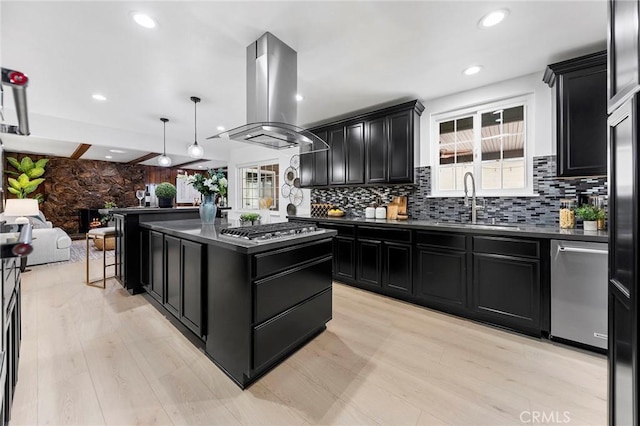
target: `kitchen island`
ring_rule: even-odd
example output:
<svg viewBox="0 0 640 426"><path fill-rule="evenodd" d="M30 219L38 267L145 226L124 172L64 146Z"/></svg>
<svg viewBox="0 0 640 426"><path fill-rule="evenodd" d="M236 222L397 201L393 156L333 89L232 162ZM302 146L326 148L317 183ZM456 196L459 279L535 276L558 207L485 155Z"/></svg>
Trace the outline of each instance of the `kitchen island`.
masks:
<svg viewBox="0 0 640 426"><path fill-rule="evenodd" d="M204 225L197 219L174 221L149 221L138 224L141 260L139 285L153 305L162 312L194 343L203 348L208 357L215 363L240 387L245 388L319 333L324 330L332 315L331 269L332 265L332 239L337 231L323 230L258 243L221 235L221 230L228 225L218 222L214 225Z"/></svg>

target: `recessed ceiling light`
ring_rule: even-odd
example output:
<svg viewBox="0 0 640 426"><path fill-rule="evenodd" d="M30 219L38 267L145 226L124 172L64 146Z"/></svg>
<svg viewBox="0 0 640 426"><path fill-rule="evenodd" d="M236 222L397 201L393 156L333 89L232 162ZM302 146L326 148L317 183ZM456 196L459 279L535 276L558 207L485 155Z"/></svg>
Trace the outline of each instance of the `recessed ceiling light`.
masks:
<svg viewBox="0 0 640 426"><path fill-rule="evenodd" d="M480 20L478 24L480 28L487 28L495 26L501 22L507 17L509 13L509 9L502 9L491 12L486 15Z"/></svg>
<svg viewBox="0 0 640 426"><path fill-rule="evenodd" d="M476 74L482 70L482 66L478 65L474 65L469 67L463 71L463 74L467 75L469 75L467 76Z"/></svg>
<svg viewBox="0 0 640 426"><path fill-rule="evenodd" d="M145 28L149 28L150 29L156 27L156 23L150 16L143 13L137 12L133 12L132 16L135 22L139 25Z"/></svg>
<svg viewBox="0 0 640 426"><path fill-rule="evenodd" d="M201 169L204 167L201 165L199 165L198 168Z"/></svg>
<svg viewBox="0 0 640 426"><path fill-rule="evenodd" d="M304 97L300 94L296 94L295 97L296 101L299 101L297 102L304 100Z"/></svg>
<svg viewBox="0 0 640 426"><path fill-rule="evenodd" d="M127 152L122 150L116 149L110 149L109 152L116 153L125 153Z"/></svg>
<svg viewBox="0 0 640 426"><path fill-rule="evenodd" d="M113 157L109 155L106 155L105 158L110 159L114 158Z"/></svg>
<svg viewBox="0 0 640 426"><path fill-rule="evenodd" d="M104 95L97 93L91 95L94 100L102 101L106 101L107 99Z"/></svg>
<svg viewBox="0 0 640 426"><path fill-rule="evenodd" d="M224 131L225 129L225 127L223 126L217 126L217 130L220 131Z"/></svg>

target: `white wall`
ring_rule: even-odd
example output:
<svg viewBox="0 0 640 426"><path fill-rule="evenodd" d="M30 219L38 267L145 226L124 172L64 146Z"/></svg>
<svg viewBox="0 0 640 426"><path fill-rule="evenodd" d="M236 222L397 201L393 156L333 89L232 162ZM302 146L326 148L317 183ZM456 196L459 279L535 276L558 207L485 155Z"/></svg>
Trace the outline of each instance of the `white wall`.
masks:
<svg viewBox="0 0 640 426"><path fill-rule="evenodd" d="M499 100L532 93L533 97L535 118L533 140L533 156L555 155L556 151L555 144L555 132L552 131L554 119L553 94L554 90L542 81L543 71L535 73L443 97L425 101L425 110L421 117L421 132L419 166L429 166L431 153L430 143L431 127L431 116L438 114Z"/></svg>
<svg viewBox="0 0 640 426"><path fill-rule="evenodd" d="M232 208L229 214L229 219L238 219L241 214L248 211L239 208L240 199L238 187L239 187L239 177L237 172L237 168L257 162L272 161L279 164L279 186L282 187L284 180L284 172L290 164L291 157L299 152L298 148L279 150L264 148L247 144L247 146L242 148L236 149L230 152L228 163L229 203ZM271 222L286 221L286 211L289 200L283 198L279 188L278 187L279 201L279 212L273 212L271 216ZM310 190L303 188L303 200L301 205L297 207L297 214L310 214Z"/></svg>

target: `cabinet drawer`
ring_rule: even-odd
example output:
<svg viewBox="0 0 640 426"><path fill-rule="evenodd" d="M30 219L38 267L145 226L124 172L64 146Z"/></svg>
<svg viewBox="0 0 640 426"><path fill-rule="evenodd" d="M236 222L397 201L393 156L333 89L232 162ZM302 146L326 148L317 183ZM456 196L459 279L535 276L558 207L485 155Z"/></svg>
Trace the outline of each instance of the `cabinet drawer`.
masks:
<svg viewBox="0 0 640 426"><path fill-rule="evenodd" d="M394 229L362 226L358 226L358 237L361 238L374 240L404 242L411 243L411 231L406 229Z"/></svg>
<svg viewBox="0 0 640 426"><path fill-rule="evenodd" d="M320 330L331 318L332 306L332 289L327 290L307 301L279 315L266 323L254 328L253 335L253 361L252 365L254 369L262 367L284 355L296 345L303 341L313 333Z"/></svg>
<svg viewBox="0 0 640 426"><path fill-rule="evenodd" d="M325 259L266 278L255 283L254 323L258 324L278 314L307 299L331 286L331 257Z"/></svg>
<svg viewBox="0 0 640 426"><path fill-rule="evenodd" d="M259 278L289 269L296 265L312 260L328 256L332 253L332 239L325 239L318 241L285 248L261 254L256 254L253 259L253 278Z"/></svg>
<svg viewBox="0 0 640 426"><path fill-rule="evenodd" d="M521 257L540 258L540 245L539 241L525 240L500 237L473 237L473 253L483 253L504 255Z"/></svg>
<svg viewBox="0 0 640 426"><path fill-rule="evenodd" d="M418 231L416 234L416 243L420 245L426 245L447 248L462 250L465 250L466 246L466 235L454 234L446 232L430 232Z"/></svg>
<svg viewBox="0 0 640 426"><path fill-rule="evenodd" d="M339 236L355 236L355 226L351 225L347 225L328 223L324 223L320 222L318 225L320 228L336 230Z"/></svg>

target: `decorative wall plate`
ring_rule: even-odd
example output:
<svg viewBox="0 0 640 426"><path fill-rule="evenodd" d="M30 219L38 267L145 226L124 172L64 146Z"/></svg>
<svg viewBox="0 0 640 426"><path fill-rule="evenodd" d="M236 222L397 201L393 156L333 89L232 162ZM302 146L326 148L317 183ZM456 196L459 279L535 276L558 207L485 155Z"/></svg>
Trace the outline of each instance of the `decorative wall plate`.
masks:
<svg viewBox="0 0 640 426"><path fill-rule="evenodd" d="M292 167L288 167L285 171L284 176L285 182L289 185L293 185L294 180L297 176L297 171L296 169Z"/></svg>
<svg viewBox="0 0 640 426"><path fill-rule="evenodd" d="M290 202L294 204L295 206L299 206L302 202L303 198L303 194L302 190L296 187L292 187L291 190L289 197Z"/></svg>
<svg viewBox="0 0 640 426"><path fill-rule="evenodd" d="M281 190L281 195L285 198L289 197L291 189L291 186L288 184L286 183L282 185Z"/></svg>
<svg viewBox="0 0 640 426"><path fill-rule="evenodd" d="M300 163L300 156L297 154L292 156L290 162L290 166L297 169L299 167Z"/></svg>

